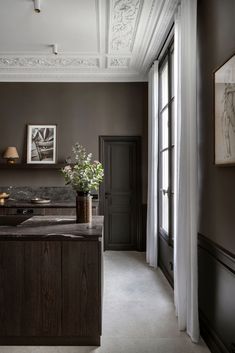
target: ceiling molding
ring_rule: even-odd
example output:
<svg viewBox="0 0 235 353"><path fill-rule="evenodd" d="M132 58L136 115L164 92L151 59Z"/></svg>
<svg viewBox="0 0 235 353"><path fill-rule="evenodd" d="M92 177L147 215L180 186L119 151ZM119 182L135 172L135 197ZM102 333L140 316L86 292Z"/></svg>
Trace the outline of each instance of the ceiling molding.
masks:
<svg viewBox="0 0 235 353"><path fill-rule="evenodd" d="M0 81L15 81L72 82L99 81L104 82L145 81L147 72L158 52L166 36L173 19L178 0L78 0L74 2L70 0L57 0L56 14L53 8L53 1L45 3L44 11L40 14L36 14L30 10L28 4L19 4L18 0L12 0L0 5L0 77ZM6 16L1 15L4 12L15 19L18 30L14 32L11 28L13 22ZM59 53L56 57L52 52L52 42L58 43ZM64 14L65 12L70 21L66 22ZM31 26L29 32L25 23ZM90 17L82 16L89 13Z"/></svg>
<svg viewBox="0 0 235 353"><path fill-rule="evenodd" d="M18 56L20 57L12 56L7 56L5 57L0 57L0 69L8 69L12 68L17 69L17 68L26 69L34 69L41 68L39 69L48 68L89 68L99 68L99 58L90 58L68 57L52 56L54 57L44 56Z"/></svg>
<svg viewBox="0 0 235 353"><path fill-rule="evenodd" d="M114 71L106 73L108 71L100 72L85 72L73 73L75 72L66 73L56 72L34 73L26 72L28 73L12 72L6 72L0 74L0 81L3 82L147 82L147 76L142 75L137 73L123 72L119 71L115 73Z"/></svg>
<svg viewBox="0 0 235 353"><path fill-rule="evenodd" d="M133 59L132 63L134 67L138 70L142 69L143 58L144 58L149 46L150 41L155 27L161 16L165 0L160 0L157 2L156 0L148 1L148 6L145 6L142 21L140 21L136 35L136 39L135 44L133 50Z"/></svg>
<svg viewBox="0 0 235 353"><path fill-rule="evenodd" d="M174 20L174 15L179 3L179 0L165 0L163 8L158 20L155 25L155 27L153 31L152 36L145 54L142 65L142 72L146 72L152 63L156 58L173 24Z"/></svg>
<svg viewBox="0 0 235 353"><path fill-rule="evenodd" d="M108 68L127 68L129 67L130 59L129 57L109 57L108 60Z"/></svg>
<svg viewBox="0 0 235 353"><path fill-rule="evenodd" d="M167 36L173 23L174 17L175 12L179 2L179 0L159 0L159 2L153 0L152 5L149 11L149 15L148 19L146 23L146 27L142 29L141 33L145 33L142 38L138 37L138 41L135 43L137 44L141 42L143 45L134 47L133 57L134 59L132 64L135 69L140 71L146 73L157 56L161 48L163 43Z"/></svg>

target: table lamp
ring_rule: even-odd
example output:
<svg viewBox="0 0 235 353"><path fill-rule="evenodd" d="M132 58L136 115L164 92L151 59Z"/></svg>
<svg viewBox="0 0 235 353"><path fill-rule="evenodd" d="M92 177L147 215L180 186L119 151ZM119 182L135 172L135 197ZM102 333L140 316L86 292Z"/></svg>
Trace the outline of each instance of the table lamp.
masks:
<svg viewBox="0 0 235 353"><path fill-rule="evenodd" d="M20 158L19 157L16 147L7 147L3 155L3 158L6 159L7 163L10 164L14 164L16 159Z"/></svg>

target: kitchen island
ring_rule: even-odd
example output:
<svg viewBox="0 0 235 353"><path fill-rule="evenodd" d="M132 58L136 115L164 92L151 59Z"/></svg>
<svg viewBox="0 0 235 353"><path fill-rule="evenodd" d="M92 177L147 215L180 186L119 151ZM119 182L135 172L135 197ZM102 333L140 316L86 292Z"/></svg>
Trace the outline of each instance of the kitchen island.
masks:
<svg viewBox="0 0 235 353"><path fill-rule="evenodd" d="M0 345L99 345L101 333L102 249L103 216L94 216L91 224L76 224L73 216L36 216L29 218L22 222L22 217L0 216Z"/></svg>

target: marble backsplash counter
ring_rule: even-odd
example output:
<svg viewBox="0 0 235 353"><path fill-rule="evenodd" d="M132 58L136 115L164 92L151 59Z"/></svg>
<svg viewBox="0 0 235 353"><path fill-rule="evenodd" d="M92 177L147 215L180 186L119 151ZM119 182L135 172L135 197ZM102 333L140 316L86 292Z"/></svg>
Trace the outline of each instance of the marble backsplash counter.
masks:
<svg viewBox="0 0 235 353"><path fill-rule="evenodd" d="M9 201L13 202L13 201L17 202L28 203L32 199L36 197L50 199L52 203L68 203L75 204L76 196L76 192L72 188L68 186L60 187L28 187L30 186L19 187L15 186L3 187L0 186L0 192L6 192L10 194L10 198ZM98 199L98 193L92 193L93 197L93 201Z"/></svg>

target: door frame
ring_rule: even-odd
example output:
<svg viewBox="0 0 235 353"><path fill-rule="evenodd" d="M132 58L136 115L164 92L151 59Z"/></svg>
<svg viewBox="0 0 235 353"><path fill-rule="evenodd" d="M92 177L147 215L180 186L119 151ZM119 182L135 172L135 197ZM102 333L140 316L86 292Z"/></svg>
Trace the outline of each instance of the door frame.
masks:
<svg viewBox="0 0 235 353"><path fill-rule="evenodd" d="M103 166L104 165L105 155L105 149L104 151L105 142L121 142L125 141L136 142L137 160L137 187L138 193L137 198L137 221L138 219L137 228L137 242L136 246L138 251L144 251L144 243L142 228L142 182L142 159L141 140L141 136L117 135L99 135L99 160ZM100 184L99 193L99 214L104 215L105 195L105 183L104 181ZM105 228L104 233L105 235Z"/></svg>

